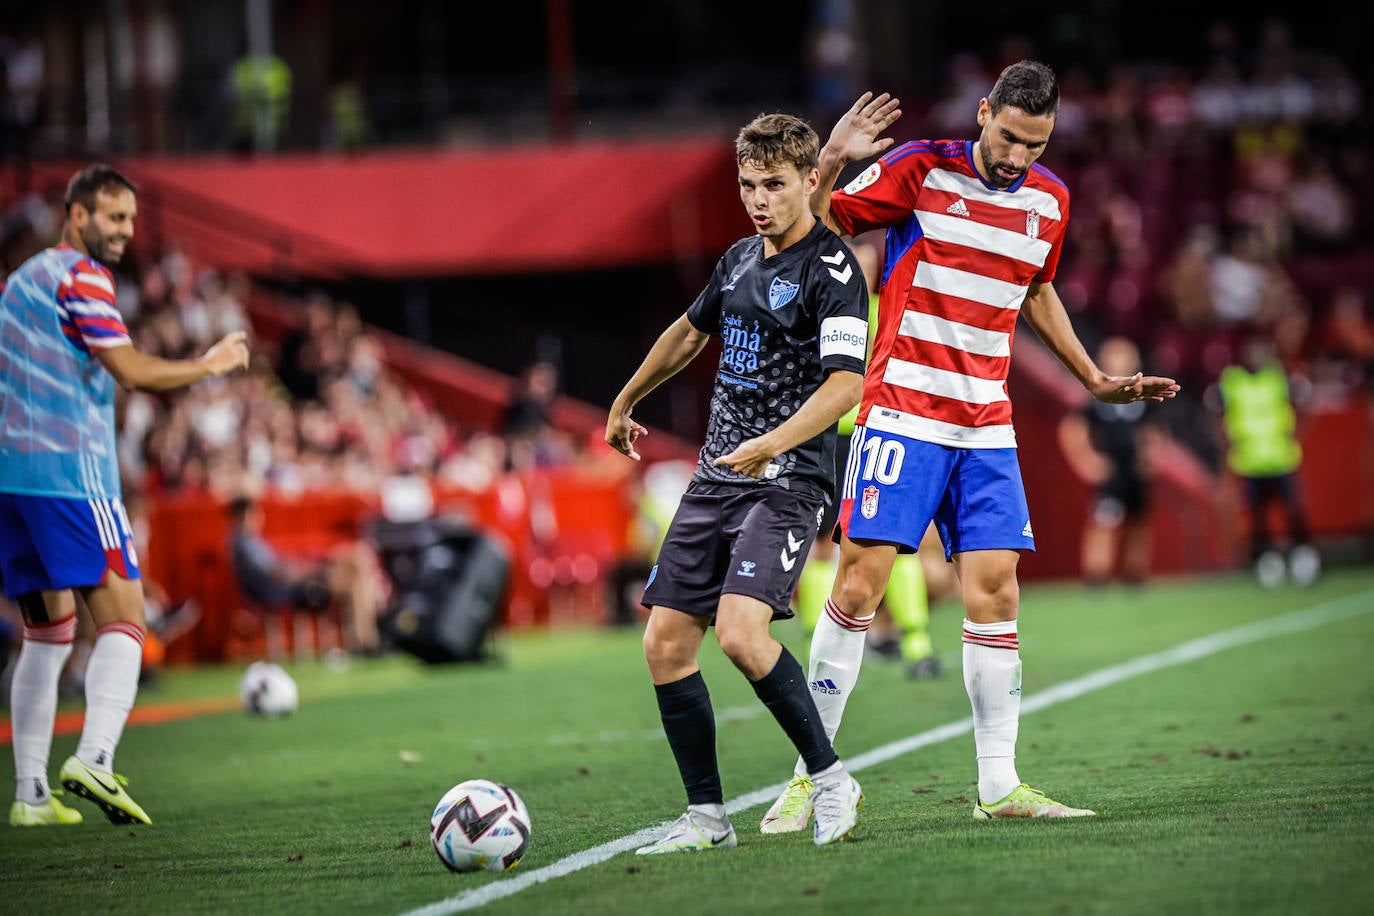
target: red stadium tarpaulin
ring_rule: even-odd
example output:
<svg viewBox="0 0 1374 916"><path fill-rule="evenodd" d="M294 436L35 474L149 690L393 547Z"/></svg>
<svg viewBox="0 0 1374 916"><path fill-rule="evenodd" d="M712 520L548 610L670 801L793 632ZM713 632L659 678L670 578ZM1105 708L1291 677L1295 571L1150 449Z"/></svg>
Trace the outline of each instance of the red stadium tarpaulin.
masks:
<svg viewBox="0 0 1374 916"><path fill-rule="evenodd" d="M216 261L259 271L285 266L298 275L345 273L383 277L455 276L557 271L669 262L686 257L714 257L751 229L737 199L732 145L726 140L692 140L679 142L599 143L420 152L380 152L354 157L291 154L259 159L223 157L121 159L114 163L141 185L142 233L215 248ZM46 163L34 171L44 185L64 181L80 163Z"/></svg>

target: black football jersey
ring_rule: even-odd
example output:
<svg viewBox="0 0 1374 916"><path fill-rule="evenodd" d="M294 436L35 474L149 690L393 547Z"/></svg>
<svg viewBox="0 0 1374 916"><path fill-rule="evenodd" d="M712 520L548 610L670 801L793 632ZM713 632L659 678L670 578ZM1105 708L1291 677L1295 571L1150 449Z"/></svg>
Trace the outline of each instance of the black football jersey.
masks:
<svg viewBox="0 0 1374 916"><path fill-rule="evenodd" d="M1115 481L1136 481L1140 479L1139 461L1140 437L1145 424L1149 422L1146 403L1141 401L1119 404L1092 401L1083 411L1088 424L1090 437L1094 447L1108 458L1112 466L1111 479Z"/></svg>
<svg viewBox="0 0 1374 916"><path fill-rule="evenodd" d="M706 482L795 488L830 499L834 489L834 428L776 457L763 478L753 478L712 463L744 442L781 425L799 409L832 370L864 372L867 344L868 291L861 267L842 240L818 221L806 238L770 258L763 257L763 237L755 236L737 241L719 261L708 284L686 313L695 328L722 338L722 350L711 402L707 432L694 477Z"/></svg>

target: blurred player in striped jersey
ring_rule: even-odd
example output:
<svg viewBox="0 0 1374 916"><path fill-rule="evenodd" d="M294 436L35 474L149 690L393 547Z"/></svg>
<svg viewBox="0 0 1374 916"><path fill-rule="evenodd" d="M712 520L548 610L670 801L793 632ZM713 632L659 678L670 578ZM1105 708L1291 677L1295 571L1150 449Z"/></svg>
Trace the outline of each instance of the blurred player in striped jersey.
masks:
<svg viewBox="0 0 1374 916"><path fill-rule="evenodd" d="M61 243L30 258L8 277L0 297L0 576L5 594L19 604L24 617L23 646L14 671L11 701L17 788L9 819L14 827L80 823L82 814L52 798L47 772L61 669L71 651L76 625L75 591L80 591L98 630L85 675L86 717L77 750L60 768L64 788L97 804L112 823L152 822L124 788L125 780L113 772L114 754L137 691L145 629L143 593L131 526L121 501L114 414L114 385L161 392L246 367L249 358L243 331L228 335L197 359L169 361L136 351L116 305L110 266L119 262L134 234L136 187L108 165L92 165L74 175L66 189L66 220Z"/></svg>
<svg viewBox="0 0 1374 916"><path fill-rule="evenodd" d="M1174 398L1179 386L1170 378L1106 375L1085 352L1052 285L1069 217L1069 192L1057 177L1037 164L1055 126L1060 91L1053 71L1039 62L1023 61L1008 66L978 108L979 139L908 142L890 150L842 189L813 196L813 209L839 234L853 236L875 229L887 230L878 327L843 485L840 517L841 557L834 585L812 639L808 678L826 729L833 737L858 674L867 630L899 553L915 551L932 519L959 576L966 613L963 635L963 675L972 706L979 778L974 817L1061 817L1093 814L1055 802L1021 782L1014 763L1022 684L1016 619L1020 594L1015 570L1021 551L1035 548L1020 471L1006 383L1018 314L1095 398L1113 404ZM845 164L886 151L892 140L877 138L900 114L895 99L865 94L837 124L820 156L821 188L831 188ZM801 768L760 824L765 833L800 830L809 818L811 789Z"/></svg>

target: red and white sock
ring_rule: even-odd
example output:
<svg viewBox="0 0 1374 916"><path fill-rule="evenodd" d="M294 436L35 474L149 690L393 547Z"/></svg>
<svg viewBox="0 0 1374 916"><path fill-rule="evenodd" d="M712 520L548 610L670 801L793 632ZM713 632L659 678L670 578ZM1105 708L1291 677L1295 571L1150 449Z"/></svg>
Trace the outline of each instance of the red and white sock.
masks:
<svg viewBox="0 0 1374 916"><path fill-rule="evenodd" d="M982 802L994 802L1004 797L1020 784L1014 764L1021 696L1021 665L1016 620L978 624L965 619L963 634L963 670L966 689L971 702L979 777L979 795Z"/></svg>
<svg viewBox="0 0 1374 916"><path fill-rule="evenodd" d="M85 686L86 706L84 726L76 752L78 759L92 769L107 772L113 771L114 754L136 697L141 666L144 635L142 628L134 624L122 621L100 627L87 669Z"/></svg>
<svg viewBox="0 0 1374 916"><path fill-rule="evenodd" d="M818 710L827 737L833 742L841 721L848 698L857 680L865 649L866 635L875 615L855 617L842 610L832 598L828 598L813 635L810 647L807 681ZM795 770L799 776L807 773L805 763L799 757Z"/></svg>
<svg viewBox="0 0 1374 916"><path fill-rule="evenodd" d="M50 798L48 771L61 672L72 650L77 618L72 616L57 623L24 626L22 647L14 670L11 691L11 708L16 781L16 799L32 804L45 804Z"/></svg>

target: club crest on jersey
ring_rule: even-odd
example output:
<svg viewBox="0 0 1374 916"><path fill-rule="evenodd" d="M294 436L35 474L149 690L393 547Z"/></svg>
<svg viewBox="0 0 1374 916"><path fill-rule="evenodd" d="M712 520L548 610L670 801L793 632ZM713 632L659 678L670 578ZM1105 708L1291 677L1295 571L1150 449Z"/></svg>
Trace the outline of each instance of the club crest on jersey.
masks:
<svg viewBox="0 0 1374 916"><path fill-rule="evenodd" d="M881 175L881 163L875 162L868 168L846 185L843 190L848 194L855 194L874 183Z"/></svg>
<svg viewBox="0 0 1374 916"><path fill-rule="evenodd" d="M1036 209L1029 209L1026 214L1026 233L1030 239L1034 239L1038 238L1039 231L1040 215Z"/></svg>
<svg viewBox="0 0 1374 916"><path fill-rule="evenodd" d="M796 296L800 288L800 284L780 277L774 277L769 287L768 296L771 310L778 310L789 304Z"/></svg>
<svg viewBox="0 0 1374 916"><path fill-rule="evenodd" d="M866 518L871 519L877 514L879 495L879 490L873 486L868 486L863 490L861 505L861 513Z"/></svg>

